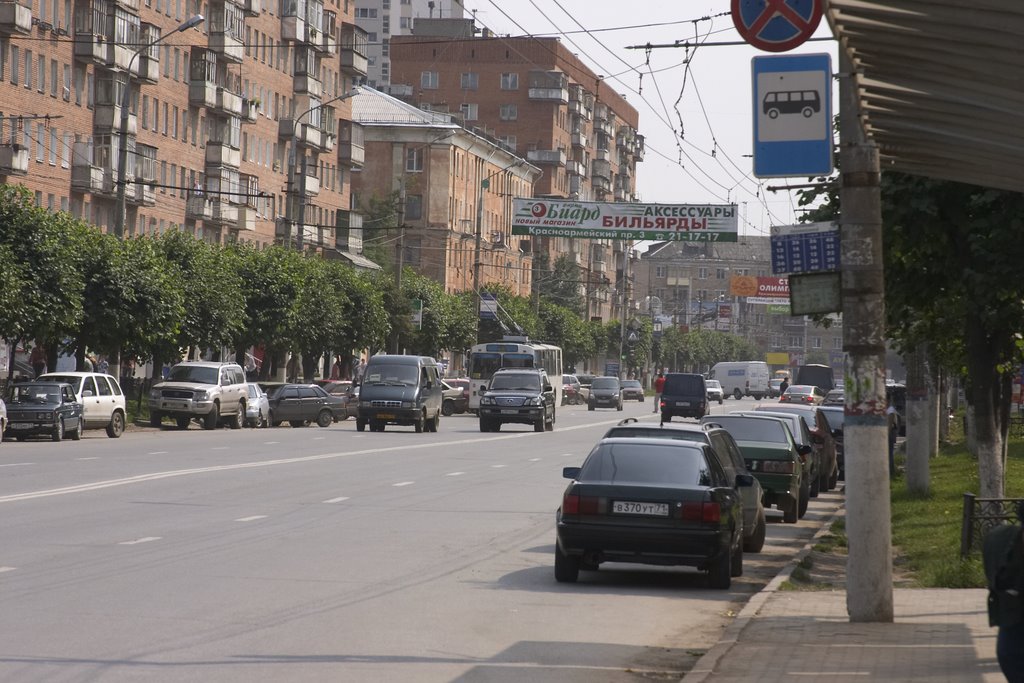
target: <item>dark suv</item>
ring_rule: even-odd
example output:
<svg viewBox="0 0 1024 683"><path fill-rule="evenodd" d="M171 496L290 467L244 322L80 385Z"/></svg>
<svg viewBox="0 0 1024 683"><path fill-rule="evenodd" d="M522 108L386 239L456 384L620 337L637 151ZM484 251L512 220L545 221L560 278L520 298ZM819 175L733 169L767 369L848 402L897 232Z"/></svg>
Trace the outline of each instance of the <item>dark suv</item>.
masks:
<svg viewBox="0 0 1024 683"><path fill-rule="evenodd" d="M480 432L499 431L503 423L532 424L537 432L552 431L555 419L555 392L549 378L543 370L524 368L504 368L495 372L485 394L480 398L479 413Z"/></svg>
<svg viewBox="0 0 1024 683"><path fill-rule="evenodd" d="M672 417L677 416L699 419L709 412L705 383L702 375L686 373L667 373L665 377L665 382L661 398L660 409L662 422L670 422Z"/></svg>

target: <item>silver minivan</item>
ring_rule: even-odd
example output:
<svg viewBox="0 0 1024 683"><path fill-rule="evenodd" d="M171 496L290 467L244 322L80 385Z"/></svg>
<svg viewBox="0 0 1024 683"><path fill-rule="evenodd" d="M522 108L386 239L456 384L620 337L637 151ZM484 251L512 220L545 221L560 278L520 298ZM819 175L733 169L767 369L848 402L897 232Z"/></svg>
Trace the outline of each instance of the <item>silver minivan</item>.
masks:
<svg viewBox="0 0 1024 683"><path fill-rule="evenodd" d="M371 431L382 432L387 424L414 427L416 432L437 432L439 425L443 400L443 388L438 375L438 365L433 358L424 356L379 354L370 358L363 372L360 389L356 429L362 433L368 425Z"/></svg>

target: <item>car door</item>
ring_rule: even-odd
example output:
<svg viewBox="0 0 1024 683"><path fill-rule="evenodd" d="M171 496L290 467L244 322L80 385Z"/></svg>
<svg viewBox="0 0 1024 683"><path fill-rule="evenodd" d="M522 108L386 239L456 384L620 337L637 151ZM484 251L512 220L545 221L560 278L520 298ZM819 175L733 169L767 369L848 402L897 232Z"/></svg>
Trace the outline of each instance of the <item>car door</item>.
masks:
<svg viewBox="0 0 1024 683"><path fill-rule="evenodd" d="M103 413L102 400L99 394L96 382L94 376L87 376L83 378L80 393L83 410L83 418L84 424L90 426L103 423Z"/></svg>
<svg viewBox="0 0 1024 683"><path fill-rule="evenodd" d="M114 392L107 378L102 376L95 376L95 380L98 392L98 402L95 411L88 421L88 424L100 426L109 424L115 407L115 397Z"/></svg>
<svg viewBox="0 0 1024 683"><path fill-rule="evenodd" d="M324 399L322 393L318 393L318 388L307 386L299 386L298 393L300 404L298 410L298 419L310 420L314 420L319 412L320 408L326 404Z"/></svg>
<svg viewBox="0 0 1024 683"><path fill-rule="evenodd" d="M77 399L72 388L68 386L62 388L61 395L61 403L59 411L63 419L65 431L73 431L81 426L83 419L83 412L81 404Z"/></svg>
<svg viewBox="0 0 1024 683"><path fill-rule="evenodd" d="M300 414L301 402L297 386L286 386L279 390L276 396L276 403L273 408L275 420L293 420L300 419Z"/></svg>

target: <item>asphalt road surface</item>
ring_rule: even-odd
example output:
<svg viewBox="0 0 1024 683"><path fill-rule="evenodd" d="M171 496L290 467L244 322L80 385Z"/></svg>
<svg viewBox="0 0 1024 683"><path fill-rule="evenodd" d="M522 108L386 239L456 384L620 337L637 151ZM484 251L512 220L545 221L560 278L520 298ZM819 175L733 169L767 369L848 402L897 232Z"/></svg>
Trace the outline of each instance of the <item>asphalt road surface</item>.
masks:
<svg viewBox="0 0 1024 683"><path fill-rule="evenodd" d="M390 426L385 433L356 433L352 419L326 428L135 430L114 441L100 431L87 432L81 442L3 442L0 452L0 681L213 681L217 682L344 681L546 681L594 683L677 679L712 645L740 606L800 548L839 504L838 494L813 499L807 517L794 526L772 513L764 552L745 556L746 573L727 592L708 589L703 574L691 569L607 564L571 585L554 582L554 513L566 485L560 468L579 464L604 429L626 416L652 419L650 399L621 411L560 407L554 433L534 433L532 427L507 425L497 434L481 434L474 416L444 417L436 435ZM752 399L713 406L715 412L751 407Z"/></svg>

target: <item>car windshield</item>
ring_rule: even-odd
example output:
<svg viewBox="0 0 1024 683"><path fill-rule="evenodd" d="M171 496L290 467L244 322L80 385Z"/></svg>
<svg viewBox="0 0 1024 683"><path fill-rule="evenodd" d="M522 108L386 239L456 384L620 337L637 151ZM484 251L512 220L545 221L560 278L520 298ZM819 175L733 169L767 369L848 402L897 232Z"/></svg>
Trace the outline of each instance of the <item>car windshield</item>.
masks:
<svg viewBox="0 0 1024 683"><path fill-rule="evenodd" d="M827 420L831 430L842 429L844 424L844 410L822 410Z"/></svg>
<svg viewBox="0 0 1024 683"><path fill-rule="evenodd" d="M592 389L615 389L619 388L619 380L615 378L605 377L595 378L592 383Z"/></svg>
<svg viewBox="0 0 1024 683"><path fill-rule="evenodd" d="M413 386L417 384L419 376L418 368L414 365L410 365L387 363L375 363L367 367L365 383L372 385L376 384L391 385L406 385Z"/></svg>
<svg viewBox="0 0 1024 683"><path fill-rule="evenodd" d="M578 479L582 483L597 481L624 484L704 486L710 485L711 476L701 450L676 444L624 443L602 443L593 451L584 464Z"/></svg>
<svg viewBox="0 0 1024 683"><path fill-rule="evenodd" d="M635 388L641 388L641 383L637 380L626 380L622 382L622 387Z"/></svg>
<svg viewBox="0 0 1024 683"><path fill-rule="evenodd" d="M10 398L12 403L56 403L60 401L60 394L58 389L54 387L35 385L19 385L13 387Z"/></svg>
<svg viewBox="0 0 1024 683"><path fill-rule="evenodd" d="M563 384L573 384L575 379L574 376L570 375L563 375Z"/></svg>
<svg viewBox="0 0 1024 683"><path fill-rule="evenodd" d="M219 369L215 367L183 365L178 365L170 368L167 381L184 382L217 385L219 382Z"/></svg>
<svg viewBox="0 0 1024 683"><path fill-rule="evenodd" d="M540 391L540 380L538 376L534 374L518 373L506 373L504 374L496 374L493 378L490 387L491 390L509 390Z"/></svg>
<svg viewBox="0 0 1024 683"><path fill-rule="evenodd" d="M705 384L707 388L717 389L721 389L721 385L719 381L715 380L706 380Z"/></svg>
<svg viewBox="0 0 1024 683"><path fill-rule="evenodd" d="M70 384L74 388L76 393L79 393L83 379L83 377L78 376L74 376L54 374L47 374L38 378L41 380L64 383Z"/></svg>
<svg viewBox="0 0 1024 683"><path fill-rule="evenodd" d="M787 443L785 427L781 422L775 420L752 417L717 415L709 420L722 426L731 434L736 441L748 441L778 443Z"/></svg>

